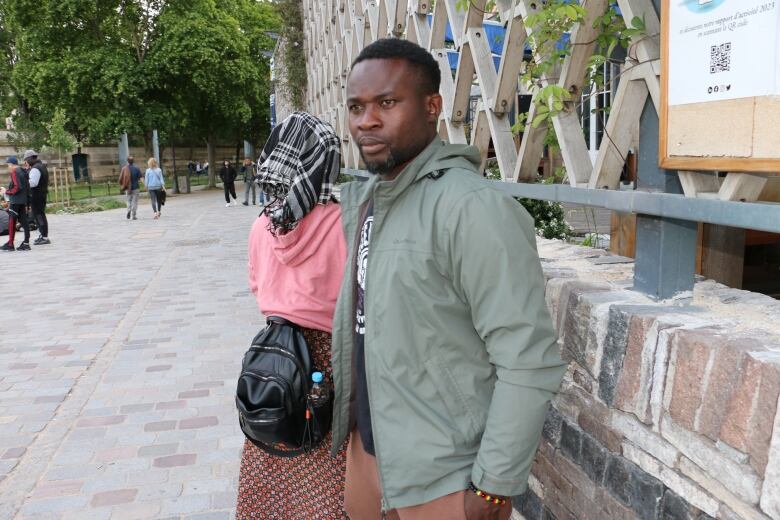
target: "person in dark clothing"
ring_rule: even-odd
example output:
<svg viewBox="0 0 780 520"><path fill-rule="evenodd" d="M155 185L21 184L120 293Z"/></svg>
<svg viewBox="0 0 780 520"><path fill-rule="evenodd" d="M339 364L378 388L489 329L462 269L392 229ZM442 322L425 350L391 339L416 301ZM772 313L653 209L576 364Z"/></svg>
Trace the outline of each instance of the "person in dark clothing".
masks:
<svg viewBox="0 0 780 520"><path fill-rule="evenodd" d="M9 216L8 233L9 239L7 243L0 248L0 251L23 251L31 249L29 244L30 236L30 232L26 209L29 193L27 173L18 166L18 161L15 156L11 156L6 159L8 167L10 180L8 188L0 188L0 194L9 199ZM16 226L17 221L21 223L24 234L24 240L16 249L14 245Z"/></svg>
<svg viewBox="0 0 780 520"><path fill-rule="evenodd" d="M38 153L32 150L27 150L24 154L24 160L29 168L28 175L30 191L30 203L32 211L32 215L38 226L39 236L34 242L35 245L51 244L48 235L48 223L46 215L46 208L48 189L48 171L45 165L38 157Z"/></svg>
<svg viewBox="0 0 780 520"><path fill-rule="evenodd" d="M237 205L237 198L235 188L235 181L237 174L235 167L228 161L224 161L224 164L219 173L220 178L223 182L224 192L226 203L226 207L230 207L230 197L232 196L234 205Z"/></svg>

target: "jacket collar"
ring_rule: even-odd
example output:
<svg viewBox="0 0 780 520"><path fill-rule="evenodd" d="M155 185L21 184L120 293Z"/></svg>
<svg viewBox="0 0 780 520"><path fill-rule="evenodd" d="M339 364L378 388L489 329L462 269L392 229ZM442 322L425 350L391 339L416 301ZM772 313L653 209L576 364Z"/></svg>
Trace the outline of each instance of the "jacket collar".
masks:
<svg viewBox="0 0 780 520"><path fill-rule="evenodd" d="M362 185L358 196L357 205L361 205L373 196L385 202L393 201L408 188L430 172L429 164L444 145L440 138L436 136L427 147L406 166L393 181L382 181L378 175L374 175Z"/></svg>

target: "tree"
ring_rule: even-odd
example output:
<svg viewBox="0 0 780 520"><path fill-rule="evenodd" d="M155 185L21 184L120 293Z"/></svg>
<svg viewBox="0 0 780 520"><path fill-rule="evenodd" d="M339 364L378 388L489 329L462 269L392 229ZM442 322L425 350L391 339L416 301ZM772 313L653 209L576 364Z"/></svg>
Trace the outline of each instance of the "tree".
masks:
<svg viewBox="0 0 780 520"><path fill-rule="evenodd" d="M196 137L209 144L209 163L216 164L215 149L217 139L261 141L269 131L269 70L264 54L274 46L266 32L276 30L280 23L275 4L256 0L113 0L0 0L0 66L7 65L8 74L0 74L0 108L12 101L3 101L5 93L13 92L21 113L18 136L27 143L45 140L48 124L61 109L66 132L76 137L79 142L113 140L123 133L143 135L150 152L152 129L160 129L163 140L178 136ZM210 185L215 185L212 167Z"/></svg>
<svg viewBox="0 0 780 520"><path fill-rule="evenodd" d="M63 109L57 109L51 122L47 125L48 133L48 147L57 151L59 159L59 167L63 167L62 160L62 154L71 151L76 147L77 143L73 136L67 132L65 128L67 123L67 118Z"/></svg>
<svg viewBox="0 0 780 520"><path fill-rule="evenodd" d="M209 167L209 187L216 187L216 143L219 138L233 139L242 134L267 104L267 98L263 100L262 80L267 74L267 69L260 65L262 56L253 56L252 52L259 52L263 47L262 41L251 27L253 19L267 17L268 12L254 12L259 3L248 0L223 1L218 9L215 0L191 0L186 2L168 4L163 9L158 20L159 38L153 43L146 61L148 76L157 79L171 98L170 103L180 108L180 114L191 134L197 135L207 143Z"/></svg>

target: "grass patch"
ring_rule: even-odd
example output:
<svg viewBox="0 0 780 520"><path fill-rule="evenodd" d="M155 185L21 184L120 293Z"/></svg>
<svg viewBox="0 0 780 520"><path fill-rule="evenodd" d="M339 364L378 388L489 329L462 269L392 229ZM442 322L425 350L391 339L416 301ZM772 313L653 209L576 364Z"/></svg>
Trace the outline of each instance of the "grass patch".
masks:
<svg viewBox="0 0 780 520"><path fill-rule="evenodd" d="M64 206L61 204L54 204L50 206L52 213L65 214L76 214L110 210L126 207L126 203L112 198L105 198L82 202L77 201L72 203L68 206Z"/></svg>

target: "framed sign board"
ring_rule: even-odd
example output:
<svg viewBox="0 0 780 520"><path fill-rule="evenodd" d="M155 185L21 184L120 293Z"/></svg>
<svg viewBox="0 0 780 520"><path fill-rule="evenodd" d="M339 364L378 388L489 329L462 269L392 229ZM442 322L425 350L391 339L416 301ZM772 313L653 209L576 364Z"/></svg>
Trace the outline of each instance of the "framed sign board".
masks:
<svg viewBox="0 0 780 520"><path fill-rule="evenodd" d="M662 0L661 69L661 112L659 150L660 167L669 169L759 172L780 172L780 0Z"/></svg>

